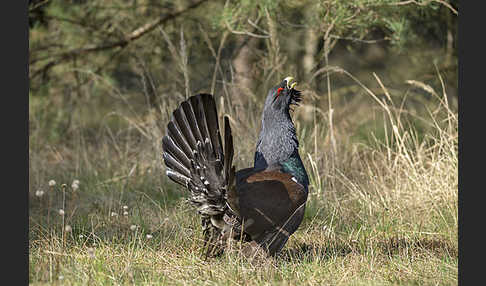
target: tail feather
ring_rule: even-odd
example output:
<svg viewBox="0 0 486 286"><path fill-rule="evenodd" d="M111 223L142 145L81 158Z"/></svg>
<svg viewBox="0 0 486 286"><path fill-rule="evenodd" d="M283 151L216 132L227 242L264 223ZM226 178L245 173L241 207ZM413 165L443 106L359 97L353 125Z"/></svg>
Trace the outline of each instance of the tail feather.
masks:
<svg viewBox="0 0 486 286"><path fill-rule="evenodd" d="M171 120L168 125L167 132L162 141L163 153L163 158L167 168L167 176L173 181L186 187L191 193L190 200L203 216L220 216L227 208L225 199L228 186L234 176L234 168L232 168L233 147L231 131L229 121L225 117L225 149L223 153L216 106L213 96L208 94L198 94L181 103L179 107L173 112Z"/></svg>
<svg viewBox="0 0 486 286"><path fill-rule="evenodd" d="M206 138L211 142L210 138L207 125L205 112L209 113L210 111L206 111L201 99L204 95L203 95L195 97L191 97L189 100L191 104L187 105L192 107L191 109L193 113L195 121L197 122L197 125L195 125L196 132L201 136L200 139L203 143L204 142ZM214 147L211 144L210 148Z"/></svg>
<svg viewBox="0 0 486 286"><path fill-rule="evenodd" d="M205 109L209 111L205 113L208 130L213 149L216 153L217 157L222 160L224 156L223 153L221 138L220 134L216 106L213 97L208 95L201 97Z"/></svg>
<svg viewBox="0 0 486 286"><path fill-rule="evenodd" d="M226 115L224 118L224 126L225 130L224 135L225 143L224 166L224 178L227 180L226 183L227 186L231 186L233 183L235 169L232 165L232 161L234 153L233 145L233 141L231 129L229 122L229 119Z"/></svg>
<svg viewBox="0 0 486 286"><path fill-rule="evenodd" d="M162 140L163 145L169 154L178 159L183 166L190 166L190 160L188 156L189 154L190 156L190 152L186 153L175 143L171 136L164 136Z"/></svg>
<svg viewBox="0 0 486 286"><path fill-rule="evenodd" d="M190 170L168 152L164 152L163 154L163 158L165 163L167 166L168 167L181 174L187 177L190 177L191 175Z"/></svg>
<svg viewBox="0 0 486 286"><path fill-rule="evenodd" d="M179 127L172 121L171 120L168 124L167 133L167 137L170 137L176 145L182 149L187 158L191 158L190 157L192 153L192 149L188 142L185 140L183 135Z"/></svg>
<svg viewBox="0 0 486 286"><path fill-rule="evenodd" d="M192 129L190 126L191 123L189 123L185 113L183 109L180 107L173 111L173 116L171 120L177 127L181 132L184 140L190 147L191 150L194 150L196 148L197 140L195 136L194 137Z"/></svg>
<svg viewBox="0 0 486 286"><path fill-rule="evenodd" d="M199 122L197 121L196 120L195 116L194 111L191 104L190 105L190 100L181 103L181 108L183 111L186 117L185 117L187 121L192 134L196 141L203 141L202 135L201 135L199 127Z"/></svg>
<svg viewBox="0 0 486 286"><path fill-rule="evenodd" d="M183 186L187 186L189 184L190 180L190 178L183 175L170 169L169 168L166 172L167 176L172 180L177 183Z"/></svg>

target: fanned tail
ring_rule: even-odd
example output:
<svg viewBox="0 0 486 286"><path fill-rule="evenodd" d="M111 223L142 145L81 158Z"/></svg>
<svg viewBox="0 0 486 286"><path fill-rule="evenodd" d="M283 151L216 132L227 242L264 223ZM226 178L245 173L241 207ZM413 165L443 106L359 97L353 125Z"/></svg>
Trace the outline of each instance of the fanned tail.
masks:
<svg viewBox="0 0 486 286"><path fill-rule="evenodd" d="M226 200L226 194L228 187L234 181L234 168L232 164L233 153L232 136L228 120L225 116L225 150L223 151L215 101L211 94L198 94L181 103L179 107L174 111L168 126L166 135L162 138L163 158L167 169L166 174L173 181L187 188L190 192L190 200L196 207L199 213L205 217L223 215L227 207Z"/></svg>

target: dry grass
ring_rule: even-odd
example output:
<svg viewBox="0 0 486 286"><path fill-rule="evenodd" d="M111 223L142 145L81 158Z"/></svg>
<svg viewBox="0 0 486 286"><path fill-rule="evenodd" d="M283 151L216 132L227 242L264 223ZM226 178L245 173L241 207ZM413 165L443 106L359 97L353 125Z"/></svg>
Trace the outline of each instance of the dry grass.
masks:
<svg viewBox="0 0 486 286"><path fill-rule="evenodd" d="M371 90L345 71L333 70L354 80L361 93L354 100L344 103L334 99L333 110L328 109L328 98L318 95L304 84L305 102L294 114L301 147L300 152L311 179L310 195L303 224L291 238L278 258L252 263L238 253L239 244L235 243L223 257L206 261L201 258L200 248L202 235L197 216L185 201L183 192L166 178L161 160L161 139L169 113L181 98L176 95L166 99L159 107L141 113L114 87L98 79L119 105L110 105L110 113L96 110L89 100L77 104L86 105L73 115L69 134L52 144L43 120L49 116L49 102L31 102L30 160L29 177L30 188L29 279L31 284L94 285L108 284L165 285L384 285L457 285L458 244L457 161L457 114L450 108L444 89L440 95L430 87L418 82L410 82L428 91L433 98L428 105L411 105L386 89L375 74L379 88ZM217 108L231 117L236 148L236 163L239 169L251 164L259 125L262 98L246 98L244 109L233 110L228 92L232 83L223 81ZM355 139L363 122L373 122L365 133L370 135L362 140ZM329 111L333 113L334 147L329 135ZM70 187L74 179L79 179L79 190ZM420 121L426 128L419 132L414 126ZM54 187L47 186L51 178L58 182ZM35 195L38 189L45 191L41 197ZM65 194L61 185L66 183ZM62 207L64 216L58 214Z"/></svg>

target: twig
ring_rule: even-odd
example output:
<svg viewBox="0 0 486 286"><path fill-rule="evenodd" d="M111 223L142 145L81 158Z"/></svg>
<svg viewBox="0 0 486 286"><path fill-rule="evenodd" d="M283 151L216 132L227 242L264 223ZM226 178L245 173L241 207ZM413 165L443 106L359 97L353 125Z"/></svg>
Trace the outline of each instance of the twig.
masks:
<svg viewBox="0 0 486 286"><path fill-rule="evenodd" d="M247 19L248 23L256 29L268 35L269 33L269 32L258 26L257 25L257 24L253 22L249 19L248 20ZM257 23L259 19L257 19L256 21Z"/></svg>
<svg viewBox="0 0 486 286"><path fill-rule="evenodd" d="M71 256L73 255L62 253L52 251L44 250L44 253L49 254L63 256Z"/></svg>
<svg viewBox="0 0 486 286"><path fill-rule="evenodd" d="M237 31L232 29L227 21L225 19L225 25L230 32L234 34L243 35L245 35L258 38L271 38L271 36L267 34L268 35L262 35L256 34L252 32L246 31Z"/></svg>
<svg viewBox="0 0 486 286"><path fill-rule="evenodd" d="M189 74L188 61L188 54L187 47L184 36L183 28L181 25L180 34L180 54L181 66L184 78L185 87L186 99L190 97L191 93L190 84L189 78L190 78Z"/></svg>
<svg viewBox="0 0 486 286"><path fill-rule="evenodd" d="M329 128L330 136L332 151L332 159L331 163L334 171L334 163L336 159L335 157L337 153L336 141L335 141L333 125L333 119L332 114L333 114L331 90L330 84L331 84L329 71L327 71L326 74L327 85L328 97L329 119ZM324 38L324 53L325 63L327 67L329 65L329 61L328 57L330 52L334 46L337 41L335 38L333 43L331 43L331 37L329 37L330 33L333 29L337 18L334 18L325 33Z"/></svg>
<svg viewBox="0 0 486 286"><path fill-rule="evenodd" d="M351 37L340 37L336 35L329 35L330 38L342 40L347 40L355 42L360 42L368 44L378 43L379 42L388 40L390 38L386 37L381 39L369 40L365 40L357 38Z"/></svg>
<svg viewBox="0 0 486 286"><path fill-rule="evenodd" d="M431 0L420 2L415 1L417 0L408 0L406 1L399 2L393 3L389 3L386 5L395 6L399 6L411 4L415 4L421 6L425 6L431 3L431 2L435 2L441 4L445 6L450 10L456 15L458 15L458 11L452 7L449 3L443 0Z"/></svg>
<svg viewBox="0 0 486 286"><path fill-rule="evenodd" d="M29 12L32 12L41 6L47 3L50 0L45 0L43 1L42 1L38 3L34 4L32 8L29 8Z"/></svg>
<svg viewBox="0 0 486 286"><path fill-rule="evenodd" d="M215 86L216 82L216 75L218 71L223 79L224 75L221 68L220 63L221 52L227 37L229 33L229 31L225 31L222 36L220 42L219 47L217 52L215 51L213 46L207 33L201 25L199 25L199 28L212 54L216 61L214 69L212 78L211 85L210 93L214 95Z"/></svg>

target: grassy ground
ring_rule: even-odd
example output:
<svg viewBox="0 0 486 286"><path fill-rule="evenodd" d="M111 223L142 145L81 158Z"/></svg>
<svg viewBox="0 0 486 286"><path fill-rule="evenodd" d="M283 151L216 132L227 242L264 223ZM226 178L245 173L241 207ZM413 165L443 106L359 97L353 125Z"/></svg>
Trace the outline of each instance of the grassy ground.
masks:
<svg viewBox="0 0 486 286"><path fill-rule="evenodd" d="M265 261L249 261L239 254L239 243L235 242L222 258L204 260L201 256L201 231L197 215L185 200L184 192L166 179L161 159L161 139L167 120L167 111L175 108L176 100L169 101L158 109L138 113L112 105L104 112L90 99L78 103L81 107L72 116L68 132L56 134L50 127L66 118L62 110L52 115L49 99L30 99L29 234L29 280L31 284L88 285L183 285L187 284L206 285L456 285L458 276L457 167L457 113L452 111L445 95L428 89L430 99L427 104L414 102L412 98L401 101L382 86L380 93L359 86L363 96L353 101L340 102L334 99L333 114L329 116L326 96L317 96L304 86L304 103L294 114L301 147L300 152L311 178L310 195L303 224L290 239L279 257ZM257 101L247 100L244 113L231 108L226 97L222 97L218 109L232 116L238 168L250 166L259 125L260 111ZM55 180L55 185L49 186L49 180ZM112 98L119 95L112 91ZM125 98L118 103L123 106Z"/></svg>

